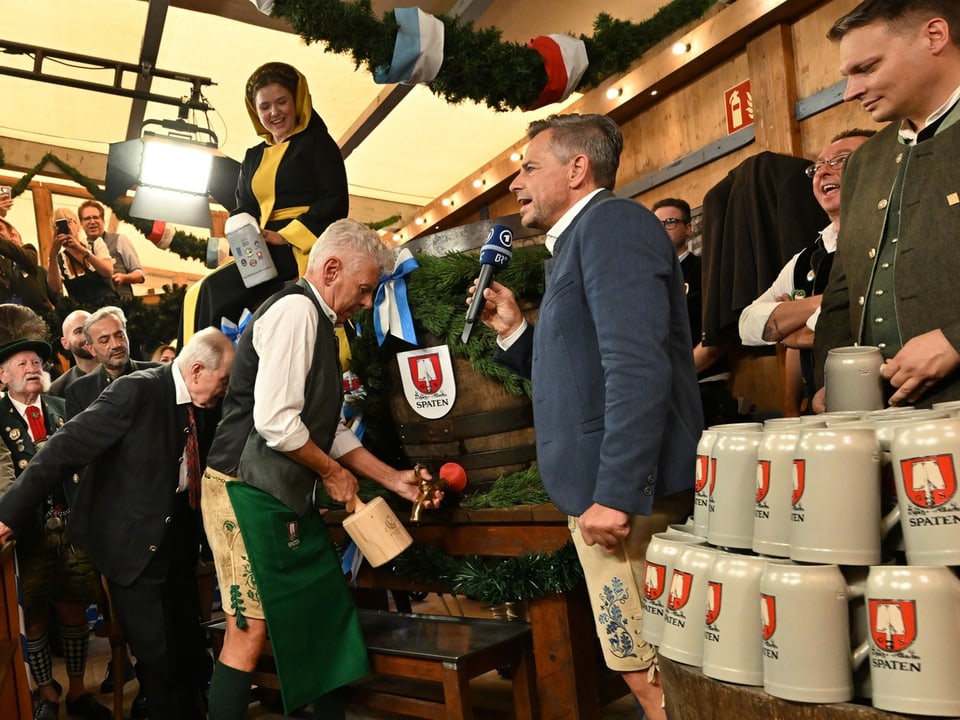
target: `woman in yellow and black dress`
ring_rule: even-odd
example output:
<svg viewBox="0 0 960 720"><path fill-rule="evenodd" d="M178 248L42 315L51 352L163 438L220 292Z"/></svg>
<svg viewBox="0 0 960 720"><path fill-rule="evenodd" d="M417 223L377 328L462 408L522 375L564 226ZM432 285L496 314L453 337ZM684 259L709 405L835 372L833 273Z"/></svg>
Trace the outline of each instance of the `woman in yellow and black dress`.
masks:
<svg viewBox="0 0 960 720"><path fill-rule="evenodd" d="M264 141L246 151L236 193L237 206L230 214L247 213L257 219L278 271L278 278L250 288L244 286L238 268L232 263L221 267L192 288L185 301L181 342L185 342L197 330L210 325L220 325L221 316L236 322L245 308L252 311L286 282L297 279L304 271L308 255L318 235L333 221L347 216L349 204L345 167L340 151L317 112L313 109L306 77L286 63L270 62L254 71L246 86L245 103L254 128Z"/></svg>

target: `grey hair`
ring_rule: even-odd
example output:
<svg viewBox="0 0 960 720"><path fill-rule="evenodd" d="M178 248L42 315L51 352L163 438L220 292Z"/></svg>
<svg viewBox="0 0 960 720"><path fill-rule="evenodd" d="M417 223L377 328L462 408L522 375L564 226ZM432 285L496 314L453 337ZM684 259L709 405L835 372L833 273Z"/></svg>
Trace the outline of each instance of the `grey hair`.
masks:
<svg viewBox="0 0 960 720"><path fill-rule="evenodd" d="M331 257L339 257L344 263L345 272L355 272L367 259L375 259L382 273L387 268L392 270L393 256L391 252L382 242L378 234L367 226L353 219L345 218L334 222L319 236L310 253L307 270L311 273L319 272L324 262Z"/></svg>
<svg viewBox="0 0 960 720"><path fill-rule="evenodd" d="M194 334L174 361L184 376L191 365L197 363L210 370L219 368L225 354L233 349L232 343L228 337L218 329L213 327L208 327Z"/></svg>
<svg viewBox="0 0 960 720"><path fill-rule="evenodd" d="M92 325L107 317L112 317L118 320L125 332L127 321L125 315L121 308L114 306L104 306L95 311L84 321L83 328L83 332L87 343L92 344L93 340L90 329Z"/></svg>
<svg viewBox="0 0 960 720"><path fill-rule="evenodd" d="M532 139L543 131L552 130L553 134L549 144L550 151L562 163L568 162L574 155L583 154L588 157L598 186L610 189L614 188L620 158L623 148L623 138L621 130L614 121L605 115L595 114L567 114L565 115L551 115L545 119L532 122L527 129L528 138Z"/></svg>

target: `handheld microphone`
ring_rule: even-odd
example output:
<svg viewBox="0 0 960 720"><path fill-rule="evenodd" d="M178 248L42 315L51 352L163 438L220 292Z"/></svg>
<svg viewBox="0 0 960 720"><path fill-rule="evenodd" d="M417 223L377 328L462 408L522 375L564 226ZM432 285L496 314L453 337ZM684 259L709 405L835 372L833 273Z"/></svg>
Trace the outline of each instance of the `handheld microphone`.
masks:
<svg viewBox="0 0 960 720"><path fill-rule="evenodd" d="M480 259L481 269L472 301L467 310L464 327L461 339L463 343L468 342L473 327L480 315L485 303L483 296L484 292L490 285L496 272L507 266L512 256L513 233L510 229L502 225L496 225L491 228L480 251Z"/></svg>

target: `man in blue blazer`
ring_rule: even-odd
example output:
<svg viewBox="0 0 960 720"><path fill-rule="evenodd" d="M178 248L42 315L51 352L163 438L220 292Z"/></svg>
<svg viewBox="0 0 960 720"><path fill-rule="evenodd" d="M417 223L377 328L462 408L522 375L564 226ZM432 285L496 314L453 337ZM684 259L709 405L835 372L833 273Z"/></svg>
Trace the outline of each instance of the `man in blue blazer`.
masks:
<svg viewBox="0 0 960 720"><path fill-rule="evenodd" d="M67 528L67 540L81 547L108 582L114 610L129 646L138 660L138 674L144 683L150 720L199 720L204 717L199 686L204 649L196 577L200 529L199 511L194 493L219 414L219 401L225 393L234 353L231 341L217 329L210 328L195 334L174 363L125 375L110 383L91 405L66 423L44 444L0 501L0 543L24 527L46 495L66 476L87 465L91 468L78 485ZM190 452L194 437L196 453Z"/></svg>
<svg viewBox="0 0 960 720"><path fill-rule="evenodd" d="M553 257L535 331L525 321L510 290L496 282L484 293L483 321L499 334L497 360L532 378L538 461L547 493L570 517L571 532L585 575L606 664L622 675L650 720L663 719L662 691L649 670L656 658L655 650L640 638L643 561L650 535L685 517L691 508L696 446L703 426L681 270L675 250L656 217L633 200L612 195L623 139L615 122L601 115L565 115L531 123L522 169L510 186L519 201L522 224L545 231Z"/></svg>

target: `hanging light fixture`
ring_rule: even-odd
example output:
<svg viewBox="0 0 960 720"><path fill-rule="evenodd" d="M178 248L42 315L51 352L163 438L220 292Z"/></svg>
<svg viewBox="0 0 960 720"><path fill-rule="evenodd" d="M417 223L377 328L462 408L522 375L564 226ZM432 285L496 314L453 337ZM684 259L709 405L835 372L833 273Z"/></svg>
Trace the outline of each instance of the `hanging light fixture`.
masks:
<svg viewBox="0 0 960 720"><path fill-rule="evenodd" d="M186 107L182 106L177 120L146 120L142 128L158 124L166 133L142 130L142 138L111 144L109 149L105 188L108 201L112 202L126 193L131 187L137 186L129 214L136 217L207 228L211 227L210 198L231 211L235 206L235 192L241 164L218 151L218 138L212 130L187 122Z"/></svg>

